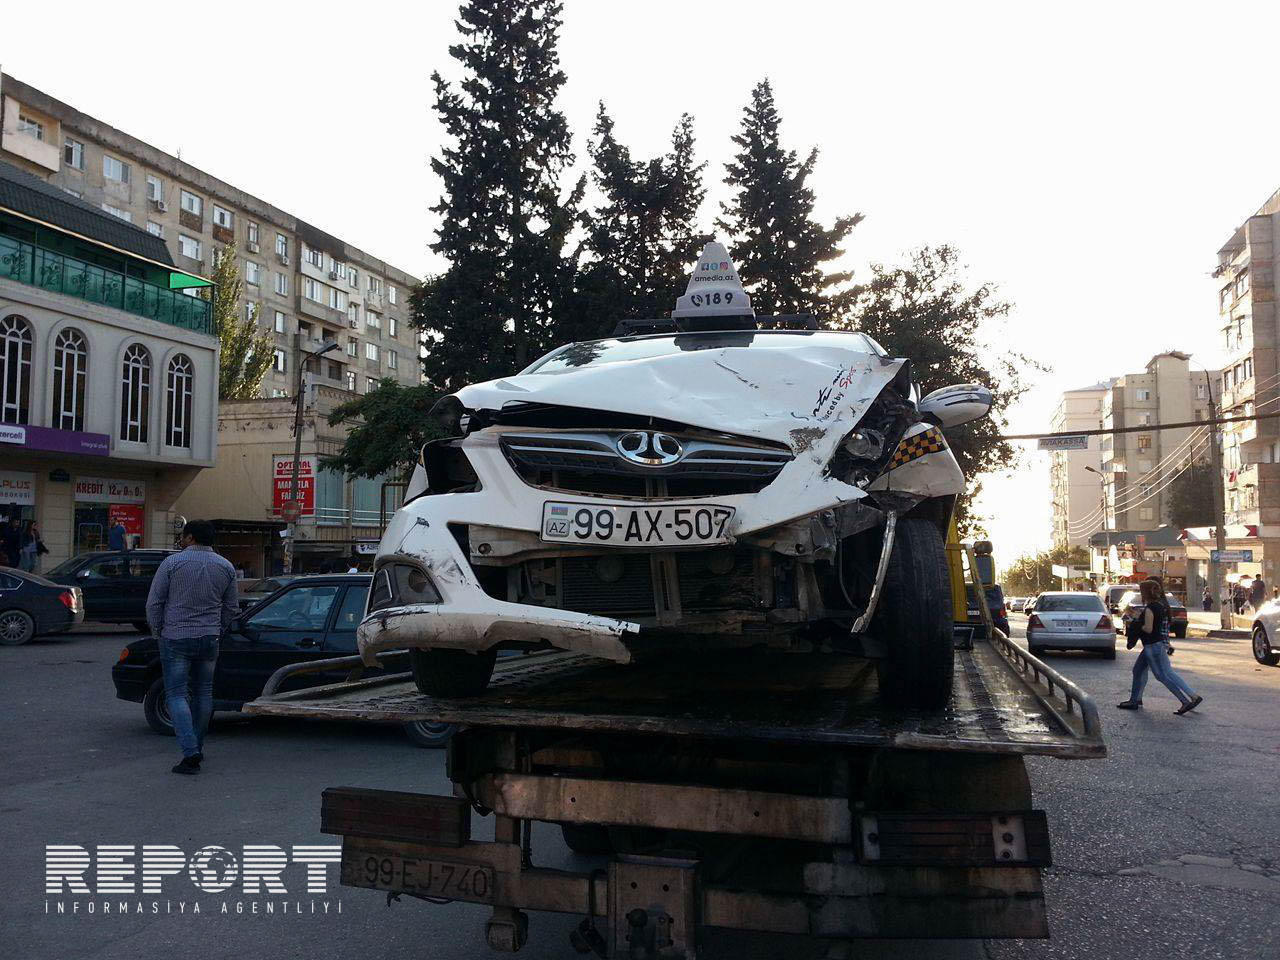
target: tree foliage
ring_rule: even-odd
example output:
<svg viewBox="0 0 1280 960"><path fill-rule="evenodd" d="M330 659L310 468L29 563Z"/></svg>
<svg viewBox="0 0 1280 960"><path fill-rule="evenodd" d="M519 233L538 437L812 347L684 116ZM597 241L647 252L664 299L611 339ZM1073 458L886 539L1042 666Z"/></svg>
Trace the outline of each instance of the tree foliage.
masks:
<svg viewBox="0 0 1280 960"><path fill-rule="evenodd" d="M340 454L324 459L324 466L351 476L376 477L401 477L410 472L424 443L441 435L430 412L439 395L426 386L405 387L390 379L379 382L378 388L338 406L328 416L331 427L346 422L350 428Z"/></svg>
<svg viewBox="0 0 1280 960"><path fill-rule="evenodd" d="M609 334L617 320L628 318L655 318L667 315L685 286L689 269L707 238L697 230L697 213L706 192L701 181L705 164L694 163L695 141L692 116L684 113L672 132L670 150L663 156L645 160L633 158L630 149L616 140L613 121L600 103L589 151L593 163L592 178L603 200L585 220L589 261L584 265L578 284L582 322L580 331L566 330L564 339L588 339Z"/></svg>
<svg viewBox="0 0 1280 960"><path fill-rule="evenodd" d="M262 381L271 365L274 342L272 336L258 331L256 307L248 317L242 312L241 303L243 284L239 271L236 245L230 245L219 248L214 256L212 310L214 328L220 342L219 401L253 399L260 395Z"/></svg>
<svg viewBox="0 0 1280 960"><path fill-rule="evenodd" d="M1209 463L1195 463L1172 480L1169 490L1169 523L1180 528L1215 525L1216 510L1214 496L1213 470Z"/></svg>
<svg viewBox="0 0 1280 960"><path fill-rule="evenodd" d="M854 288L852 310L831 326L862 331L881 343L892 356L909 358L915 378L923 394L951 384L975 382L991 388L994 399L991 416L947 431L947 439L969 483L969 492L960 504L959 519L962 533L972 534L980 527L969 506L981 488L980 476L1015 466L1017 453L1010 443L999 438L1007 427L1006 412L1030 387L1026 374L1048 369L1020 353L991 346L991 325L1007 317L1013 305L999 298L993 285L968 286L961 280L958 251L946 245L915 250L906 265L893 267L871 264L869 281Z"/></svg>
<svg viewBox="0 0 1280 960"><path fill-rule="evenodd" d="M565 245L577 219L585 179L563 197L559 178L573 161L568 124L554 103L565 78L556 49L561 22L561 4L552 0L469 0L461 6L456 24L463 38L448 51L463 69L464 77L456 87L434 72L435 108L448 142L430 164L444 186L440 201L431 209L442 217L432 249L450 263L444 273L423 284L410 299L413 325L428 332L432 347L423 364L430 384L445 392L468 383L510 374L554 345L554 318L573 290L575 260L565 255Z"/></svg>
<svg viewBox="0 0 1280 960"><path fill-rule="evenodd" d="M725 182L736 191L730 201L722 205L723 216L716 220L716 227L728 233L730 249L757 315L809 313L825 322L842 314L849 304L849 292L845 288L853 275L844 271L827 273L824 266L844 254L840 245L864 216L860 213L837 218L831 228L825 228L814 219L815 194L808 182L818 159L818 148L813 148L803 162L781 145L780 118L770 83L766 78L753 89L751 101L745 109L740 132L732 138L740 150L726 167Z"/></svg>
<svg viewBox="0 0 1280 960"><path fill-rule="evenodd" d="M1060 589L1061 580L1052 573L1053 565L1088 567L1089 556L1086 550L1079 546L1070 547L1058 546L1050 550L1024 555L1016 559L1002 572L1002 584L1005 594L1015 596L1034 596L1044 590Z"/></svg>

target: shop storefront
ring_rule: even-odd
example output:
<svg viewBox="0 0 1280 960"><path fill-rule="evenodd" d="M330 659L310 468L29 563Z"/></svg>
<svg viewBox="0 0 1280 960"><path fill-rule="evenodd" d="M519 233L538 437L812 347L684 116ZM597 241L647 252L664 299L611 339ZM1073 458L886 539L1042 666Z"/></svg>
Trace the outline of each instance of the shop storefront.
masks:
<svg viewBox="0 0 1280 960"><path fill-rule="evenodd" d="M107 548L109 531L119 525L124 525L127 545L132 549L145 544L146 485L143 481L80 476L76 478L73 490L73 549L75 553Z"/></svg>

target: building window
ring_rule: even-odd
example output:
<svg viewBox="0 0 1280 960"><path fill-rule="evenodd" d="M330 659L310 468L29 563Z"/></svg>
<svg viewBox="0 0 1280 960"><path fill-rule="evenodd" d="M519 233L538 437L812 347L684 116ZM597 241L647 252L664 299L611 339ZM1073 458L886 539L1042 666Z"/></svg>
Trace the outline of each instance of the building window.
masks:
<svg viewBox="0 0 1280 960"><path fill-rule="evenodd" d="M1151 448L1152 444L1152 437L1149 435L1142 435L1137 438L1137 450L1147 450Z"/></svg>
<svg viewBox="0 0 1280 960"><path fill-rule="evenodd" d="M366 342L365 351L366 359L375 362L379 359L379 349L377 344L372 342Z"/></svg>
<svg viewBox="0 0 1280 960"><path fill-rule="evenodd" d="M244 318L247 323L252 323L257 315L257 305L247 302L244 305Z"/></svg>
<svg viewBox="0 0 1280 960"><path fill-rule="evenodd" d="M29 424L29 412L33 334L30 325L23 317L11 315L0 321L0 370L3 374L3 379L0 383L0 422L11 424Z"/></svg>
<svg viewBox="0 0 1280 960"><path fill-rule="evenodd" d="M380 291L380 280L370 275L368 283L368 290L371 295L377 296Z"/></svg>
<svg viewBox="0 0 1280 960"><path fill-rule="evenodd" d="M148 200L158 202L163 200L163 183L157 176L148 174L145 179L146 187L146 196Z"/></svg>
<svg viewBox="0 0 1280 960"><path fill-rule="evenodd" d="M366 377L366 393L374 392L377 388L378 381L372 377Z"/></svg>
<svg viewBox="0 0 1280 960"><path fill-rule="evenodd" d="M357 269L353 267L348 267L348 281L351 288L358 290L359 285L358 282L358 273Z"/></svg>
<svg viewBox="0 0 1280 960"><path fill-rule="evenodd" d="M346 389L349 391L354 393L356 390L357 376L354 372L348 371L346 374Z"/></svg>
<svg viewBox="0 0 1280 960"><path fill-rule="evenodd" d="M1137 417L1138 425L1150 425L1152 416L1150 412L1140 412Z"/></svg>
<svg viewBox="0 0 1280 960"><path fill-rule="evenodd" d="M146 226L147 232L154 236L163 238L164 234L163 225L153 221L148 220Z"/></svg>
<svg viewBox="0 0 1280 960"><path fill-rule="evenodd" d="M349 302L347 310L349 325L353 328L358 328L359 324L359 313L360 305L355 302Z"/></svg>
<svg viewBox="0 0 1280 960"><path fill-rule="evenodd" d="M282 296L287 296L289 288L288 275L282 272L275 273L275 292Z"/></svg>
<svg viewBox="0 0 1280 960"><path fill-rule="evenodd" d="M1236 299L1243 296L1249 291L1249 274L1247 271L1242 273L1236 278L1234 286L1234 292Z"/></svg>
<svg viewBox="0 0 1280 960"><path fill-rule="evenodd" d="M282 234L277 233L275 247L277 256L285 260L288 258L289 246L287 237Z"/></svg>
<svg viewBox="0 0 1280 960"><path fill-rule="evenodd" d="M203 206L203 202L202 198L185 190L181 190L180 203L182 209L197 216L202 216Z"/></svg>
<svg viewBox="0 0 1280 960"><path fill-rule="evenodd" d="M233 228L233 214L229 211L215 204L213 206L213 222L217 225L229 229Z"/></svg>
<svg viewBox="0 0 1280 960"><path fill-rule="evenodd" d="M63 160L64 164L78 170L82 171L85 169L84 162L84 145L80 142L71 138L64 139Z"/></svg>
<svg viewBox="0 0 1280 960"><path fill-rule="evenodd" d="M322 251L304 245L305 257L308 263L319 268L323 268L323 261L324 259Z"/></svg>
<svg viewBox="0 0 1280 960"><path fill-rule="evenodd" d="M386 365L389 370L394 370L398 369L398 359L396 351L392 350L388 350L386 354Z"/></svg>
<svg viewBox="0 0 1280 960"><path fill-rule="evenodd" d="M1195 386L1195 395L1197 399L1204 399L1206 396L1206 385L1203 383L1197 383Z"/></svg>
<svg viewBox="0 0 1280 960"><path fill-rule="evenodd" d="M286 318L284 313L277 310L274 315L274 328L276 333L284 333L286 329Z"/></svg>
<svg viewBox="0 0 1280 960"><path fill-rule="evenodd" d="M178 354L168 364L166 392L166 442L169 447L191 448L191 435L193 364L186 355Z"/></svg>
<svg viewBox="0 0 1280 960"><path fill-rule="evenodd" d="M87 369L87 346L83 335L75 328L65 328L57 336L54 347L52 424L56 429L79 431L84 430L84 415Z"/></svg>
<svg viewBox="0 0 1280 960"><path fill-rule="evenodd" d="M347 341L347 355L353 357L358 357L359 353L359 340L352 338Z"/></svg>
<svg viewBox="0 0 1280 960"><path fill-rule="evenodd" d="M388 284L388 300L393 305L397 304L397 289L394 285Z"/></svg>
<svg viewBox="0 0 1280 960"><path fill-rule="evenodd" d="M275 349L273 352L273 369L277 372L282 374L287 372L287 359L285 351L281 349Z"/></svg>
<svg viewBox="0 0 1280 960"><path fill-rule="evenodd" d="M108 154L103 155L103 174L106 179L128 184L130 179L130 169L128 164Z"/></svg>
<svg viewBox="0 0 1280 960"><path fill-rule="evenodd" d="M323 302L321 289L321 285L313 279L308 277L304 277L304 288L303 293L306 298L315 302Z"/></svg>
<svg viewBox="0 0 1280 960"><path fill-rule="evenodd" d="M1243 361L1243 371L1245 381L1253 377L1253 366L1251 356Z"/></svg>
<svg viewBox="0 0 1280 960"><path fill-rule="evenodd" d="M132 222L132 217L130 212L104 202L101 206L103 210L118 218L128 222Z"/></svg>
<svg viewBox="0 0 1280 960"><path fill-rule="evenodd" d="M245 265L245 279L247 283L254 285L260 285L262 269L260 264L251 260L246 260Z"/></svg>
<svg viewBox="0 0 1280 960"><path fill-rule="evenodd" d="M1151 391L1148 389L1137 389L1135 392L1135 398L1139 401L1149 401L1151 398Z"/></svg>
<svg viewBox="0 0 1280 960"><path fill-rule="evenodd" d="M393 316L388 316L388 334L393 338L397 336L398 330L398 326L397 319Z"/></svg>
<svg viewBox="0 0 1280 960"><path fill-rule="evenodd" d="M251 221L247 221L246 226L246 237L248 243L256 245L259 243L259 225L255 222Z"/></svg>
<svg viewBox="0 0 1280 960"><path fill-rule="evenodd" d="M135 343L125 351L122 370L122 388L120 418L120 439L124 441L146 443L148 439L151 361L149 351L140 344Z"/></svg>
<svg viewBox="0 0 1280 960"><path fill-rule="evenodd" d="M340 363L336 361L327 361L327 375L330 380L340 380L342 375L342 367Z"/></svg>
<svg viewBox="0 0 1280 960"><path fill-rule="evenodd" d="M179 234L179 248L182 255L191 259L197 260L201 260L201 241Z"/></svg>
<svg viewBox="0 0 1280 960"><path fill-rule="evenodd" d="M341 311L345 311L346 307L346 293L333 288L329 288L328 304L330 308Z"/></svg>
<svg viewBox="0 0 1280 960"><path fill-rule="evenodd" d="M366 323L371 328L380 329L381 325L381 319L379 314L369 309L366 313Z"/></svg>
<svg viewBox="0 0 1280 960"><path fill-rule="evenodd" d="M23 133L33 137L38 140L44 141L44 124L40 121L25 114L19 113L17 129L19 133Z"/></svg>

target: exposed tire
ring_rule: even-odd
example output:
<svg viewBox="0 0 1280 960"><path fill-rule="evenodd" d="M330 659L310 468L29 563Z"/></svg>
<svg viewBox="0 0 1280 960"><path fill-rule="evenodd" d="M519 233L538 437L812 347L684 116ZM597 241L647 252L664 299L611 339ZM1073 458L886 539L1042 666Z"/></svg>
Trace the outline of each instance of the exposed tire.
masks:
<svg viewBox="0 0 1280 960"><path fill-rule="evenodd" d="M611 855L614 851L614 847L610 839L609 827L603 825L587 824L566 824L561 824L562 837L567 846L576 853L587 855Z"/></svg>
<svg viewBox="0 0 1280 960"><path fill-rule="evenodd" d="M0 613L0 644L12 646L21 645L30 641L35 634L35 624L33 618L23 610L9 610Z"/></svg>
<svg viewBox="0 0 1280 960"><path fill-rule="evenodd" d="M883 641L887 652L877 663L881 697L892 705L933 709L944 706L951 696L954 656L951 588L943 535L933 521L925 518L906 518L899 522L873 629Z"/></svg>
<svg viewBox="0 0 1280 960"><path fill-rule="evenodd" d="M496 659L496 650L491 650L480 653L472 653L464 651L435 649L412 649L410 655L412 672L419 692L429 696L443 698L471 697L482 693L488 685Z"/></svg>
<svg viewBox="0 0 1280 960"><path fill-rule="evenodd" d="M148 689L144 697L143 704L144 714L148 724L153 731L161 735L174 736L174 729L169 714L164 689L163 676L156 678Z"/></svg>
<svg viewBox="0 0 1280 960"><path fill-rule="evenodd" d="M443 747L453 735L457 728L456 724L434 721L417 721L404 724L403 728L406 735L410 740L419 746L426 748L436 748Z"/></svg>
<svg viewBox="0 0 1280 960"><path fill-rule="evenodd" d="M1255 659L1262 665L1275 666L1280 663L1280 653L1273 648L1264 628L1259 624L1254 626L1252 637L1252 649Z"/></svg>

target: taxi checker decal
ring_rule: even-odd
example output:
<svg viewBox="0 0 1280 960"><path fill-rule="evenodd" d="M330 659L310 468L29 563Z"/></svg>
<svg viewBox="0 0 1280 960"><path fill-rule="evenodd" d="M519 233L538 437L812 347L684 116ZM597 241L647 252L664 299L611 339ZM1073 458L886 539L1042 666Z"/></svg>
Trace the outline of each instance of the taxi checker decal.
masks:
<svg viewBox="0 0 1280 960"><path fill-rule="evenodd" d="M891 470L921 457L947 449L947 444L941 431L936 427L932 426L923 431L903 439L898 446L887 468Z"/></svg>

